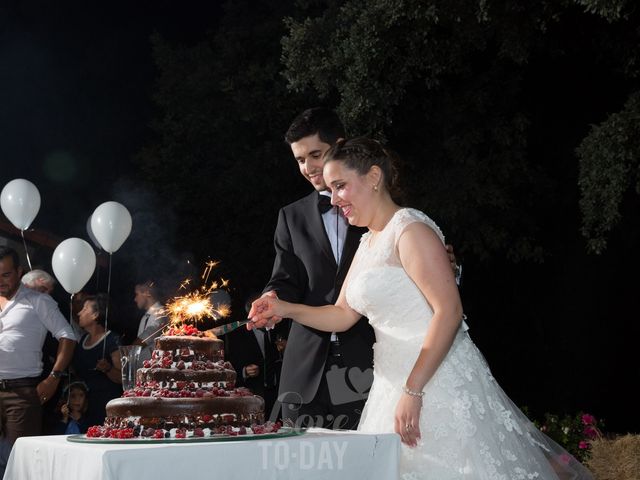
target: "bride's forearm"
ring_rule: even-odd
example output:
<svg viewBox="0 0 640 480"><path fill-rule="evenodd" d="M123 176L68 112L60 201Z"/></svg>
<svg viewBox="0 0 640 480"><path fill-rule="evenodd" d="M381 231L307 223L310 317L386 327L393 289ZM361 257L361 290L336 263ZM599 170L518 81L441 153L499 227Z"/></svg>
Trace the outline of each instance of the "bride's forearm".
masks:
<svg viewBox="0 0 640 480"><path fill-rule="evenodd" d="M336 305L330 305L315 307L299 304L295 304L286 302L282 302L282 307L283 317L292 319L299 323L322 331L331 332L339 332L347 330L356 323L353 316L350 312L343 308Z"/></svg>
<svg viewBox="0 0 640 480"><path fill-rule="evenodd" d="M458 312L453 313L453 318L440 318L444 315L435 314L432 319L420 353L409 376L406 381L407 388L415 392L419 392L423 390L425 386L433 376L449 351L454 340L461 320L455 320Z"/></svg>

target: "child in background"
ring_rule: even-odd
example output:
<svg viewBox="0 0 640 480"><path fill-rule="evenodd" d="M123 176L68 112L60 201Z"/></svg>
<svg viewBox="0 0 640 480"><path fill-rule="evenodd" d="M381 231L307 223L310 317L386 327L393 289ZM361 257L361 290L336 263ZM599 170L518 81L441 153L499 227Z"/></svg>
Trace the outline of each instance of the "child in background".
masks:
<svg viewBox="0 0 640 480"><path fill-rule="evenodd" d="M86 422L87 418L83 418L88 408L88 386L83 382L78 381L72 383L64 389L62 397L63 402L60 406L61 417L56 428L56 434L75 434L86 433L89 426Z"/></svg>

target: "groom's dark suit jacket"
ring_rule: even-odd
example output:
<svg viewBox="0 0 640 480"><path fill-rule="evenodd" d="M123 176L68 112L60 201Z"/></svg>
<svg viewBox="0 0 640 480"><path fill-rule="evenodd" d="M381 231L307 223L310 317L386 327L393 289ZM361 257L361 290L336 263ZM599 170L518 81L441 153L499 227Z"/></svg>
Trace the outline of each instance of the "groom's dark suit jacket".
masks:
<svg viewBox="0 0 640 480"><path fill-rule="evenodd" d="M358 247L360 238L367 229L349 226L344 248L341 257L340 266L336 263L318 206L318 192L313 193L285 207L280 210L274 240L276 255L272 275L265 291L275 290L279 297L284 300L314 306L333 304L337 298L354 254ZM292 322L282 368L279 393L284 403L309 403L315 396L323 374L329 350L330 334ZM344 366L348 368L358 367L363 371L372 367L373 357L372 346L375 340L374 332L363 317L356 325L346 332L338 333Z"/></svg>

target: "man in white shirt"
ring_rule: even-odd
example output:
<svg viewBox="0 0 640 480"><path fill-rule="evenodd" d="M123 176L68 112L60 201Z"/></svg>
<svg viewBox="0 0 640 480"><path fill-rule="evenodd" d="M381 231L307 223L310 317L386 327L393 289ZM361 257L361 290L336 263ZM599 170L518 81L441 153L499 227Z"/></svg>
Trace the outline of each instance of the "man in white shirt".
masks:
<svg viewBox="0 0 640 480"><path fill-rule="evenodd" d="M10 449L16 439L22 436L40 435L42 426L42 404L51 399L59 386L60 380L72 358L76 340L73 330L59 310L57 304L50 296L25 287L20 281L22 271L16 251L6 246L0 246L0 425L3 447L0 454L0 477L3 476ZM56 358L51 372L44 380L40 380L42 372L42 348L48 330L59 342Z"/></svg>
<svg viewBox="0 0 640 480"><path fill-rule="evenodd" d="M133 344L142 346L142 350L139 359L140 362L150 359L154 346L154 340L162 334L162 329L166 326L168 319L164 313L163 307L158 298L157 290L153 281L146 281L135 286L135 295L134 300L138 308L145 311L140 321L136 339Z"/></svg>

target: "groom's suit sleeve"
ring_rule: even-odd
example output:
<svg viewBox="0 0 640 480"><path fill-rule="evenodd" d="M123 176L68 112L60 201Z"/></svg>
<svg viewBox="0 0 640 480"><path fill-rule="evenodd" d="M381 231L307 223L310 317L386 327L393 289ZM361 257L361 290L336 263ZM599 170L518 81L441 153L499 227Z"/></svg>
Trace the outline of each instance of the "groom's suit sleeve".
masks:
<svg viewBox="0 0 640 480"><path fill-rule="evenodd" d="M279 212L277 225L274 236L274 245L276 253L271 278L263 292L273 290L277 293L278 297L286 301L300 303L303 298L307 283L306 272L300 260L294 252L291 231L285 211L282 208Z"/></svg>

